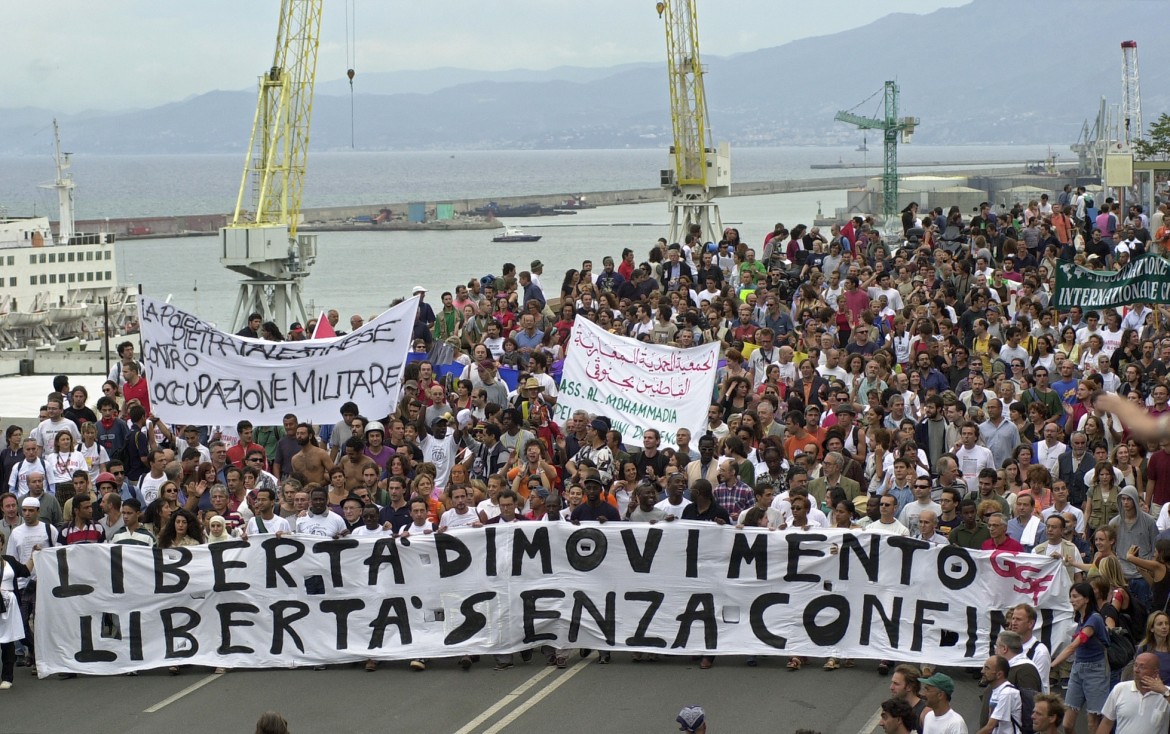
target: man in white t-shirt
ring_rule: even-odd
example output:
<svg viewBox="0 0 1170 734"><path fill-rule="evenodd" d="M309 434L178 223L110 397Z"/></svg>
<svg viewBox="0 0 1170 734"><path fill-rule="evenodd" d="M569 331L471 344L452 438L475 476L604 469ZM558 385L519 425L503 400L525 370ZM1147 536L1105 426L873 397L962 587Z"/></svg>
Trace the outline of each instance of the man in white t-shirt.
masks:
<svg viewBox="0 0 1170 734"><path fill-rule="evenodd" d="M848 377L847 373L840 365L841 352L836 348L832 348L823 352L825 359L825 363L818 368L818 372L827 379L836 379L842 382L846 381Z"/></svg>
<svg viewBox="0 0 1170 734"><path fill-rule="evenodd" d="M979 437L979 429L974 423L968 422L961 427L960 432L961 446L954 452L964 480L967 484L969 493L978 491L978 480L979 472L986 468L996 469L991 451L987 448L976 444Z"/></svg>
<svg viewBox="0 0 1170 734"><path fill-rule="evenodd" d="M30 432L29 436L35 439L43 456L55 451L55 443L58 432L65 431L72 435L75 446L81 443L81 437L78 427L73 421L63 417L63 404L60 397L51 397L46 402L46 419Z"/></svg>
<svg viewBox="0 0 1170 734"><path fill-rule="evenodd" d="M931 484L929 476L917 476L912 487L915 501L906 504L902 509L898 519L909 531L911 536L916 538L921 537L921 531L919 523L920 516L925 512L933 512L935 519L942 511L941 506L931 499Z"/></svg>
<svg viewBox="0 0 1170 734"><path fill-rule="evenodd" d="M255 490L253 503L256 514L248 520L244 533L243 539L247 540L250 536L271 534L279 536L293 531L287 519L275 513L276 499L276 493L274 489L265 487Z"/></svg>
<svg viewBox="0 0 1170 734"><path fill-rule="evenodd" d="M455 434L448 435L448 418L446 414L433 418L430 424L430 434L419 435L419 446L423 453L424 461L432 463L436 466L435 486L441 490L446 486L450 473L451 466L455 460L457 450L456 441L457 428Z"/></svg>
<svg viewBox="0 0 1170 734"><path fill-rule="evenodd" d="M685 478L681 475L674 475L668 481L666 489L667 497L657 503L655 507L672 516L676 519L681 519L683 510L692 502L683 496L686 486Z"/></svg>
<svg viewBox="0 0 1170 734"><path fill-rule="evenodd" d="M159 497L161 487L168 479L165 473L166 455L162 449L153 449L149 455L149 463L150 471L139 479L137 489L144 505L148 505Z"/></svg>
<svg viewBox="0 0 1170 734"><path fill-rule="evenodd" d="M1102 709L1102 722L1098 732L1114 730L1117 734L1142 734L1166 731L1170 715L1170 690L1160 678L1158 657L1152 652L1143 652L1136 657L1134 663L1134 680L1119 682L1111 691Z"/></svg>
<svg viewBox="0 0 1170 734"><path fill-rule="evenodd" d="M314 488L310 495L310 507L306 514L296 519L296 533L334 539L346 531L346 524L342 517L331 511L328 507L328 490L323 487Z"/></svg>
<svg viewBox="0 0 1170 734"><path fill-rule="evenodd" d="M895 311L901 312L904 307L903 300L899 291L891 286L890 275L888 271L882 271L877 276L877 287L868 287L867 292L872 301L877 301L878 297L883 295L887 297L888 306Z"/></svg>
<svg viewBox="0 0 1170 734"><path fill-rule="evenodd" d="M456 487L451 490L450 495L453 507L443 513L439 521L439 528L440 532L462 527L483 527L479 515L468 506L468 489L464 487Z"/></svg>
<svg viewBox="0 0 1170 734"><path fill-rule="evenodd" d="M981 683L988 687L988 720L977 734L1016 734L1017 729L1015 722L1021 721L1022 711L1022 704L1019 690L1007 680L1010 665L1004 657L992 654L984 663L981 673Z"/></svg>
<svg viewBox="0 0 1170 734"><path fill-rule="evenodd" d="M895 518L898 502L892 494L887 494L880 497L879 503L880 513L879 519L870 523L865 527L866 531L902 536L910 536L909 529Z"/></svg>
<svg viewBox="0 0 1170 734"><path fill-rule="evenodd" d="M922 734L969 734L967 726L962 717L951 708L950 702L955 688L953 680L944 673L935 673L929 677L917 679L921 687L920 694L927 704L927 710L923 721Z"/></svg>
<svg viewBox="0 0 1170 734"><path fill-rule="evenodd" d="M769 328L765 327L758 330L754 336L759 346L750 356L746 365L747 371L752 374L753 384L753 390L764 382L768 365L778 362L778 351L774 345L774 332Z"/></svg>

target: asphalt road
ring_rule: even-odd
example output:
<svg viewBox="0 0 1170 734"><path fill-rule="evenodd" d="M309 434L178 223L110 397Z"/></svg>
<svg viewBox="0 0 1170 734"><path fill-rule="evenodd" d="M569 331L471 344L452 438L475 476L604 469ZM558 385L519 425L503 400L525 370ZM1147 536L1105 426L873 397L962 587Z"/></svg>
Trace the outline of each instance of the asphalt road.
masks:
<svg viewBox="0 0 1170 734"><path fill-rule="evenodd" d="M356 665L333 666L325 670L234 670L218 676L205 668L184 669L177 677L162 671L128 676L36 680L26 668L17 668L14 688L0 692L0 730L8 734L57 734L66 720L92 734L199 734L253 731L255 721L265 710L278 710L289 720L292 733L341 732L353 734L393 731L454 734L603 731L615 734L678 731L673 719L682 706L696 702L706 709L711 732L788 734L802 728L829 734L871 734L880 702L888 697L889 679L876 674L876 661L859 661L856 668L824 671L815 659L795 673L785 669L786 658L765 658L753 669L739 657L719 658L711 670L701 670L696 659L672 657L656 663L633 663L627 653L615 653L611 665L599 665L596 653L585 659L574 656L566 670L545 666L541 657L497 673L486 658L464 673L452 659L432 661L426 672L412 672L405 662L384 663L373 674ZM964 671L947 670L959 686L953 703L975 732L980 689Z"/></svg>

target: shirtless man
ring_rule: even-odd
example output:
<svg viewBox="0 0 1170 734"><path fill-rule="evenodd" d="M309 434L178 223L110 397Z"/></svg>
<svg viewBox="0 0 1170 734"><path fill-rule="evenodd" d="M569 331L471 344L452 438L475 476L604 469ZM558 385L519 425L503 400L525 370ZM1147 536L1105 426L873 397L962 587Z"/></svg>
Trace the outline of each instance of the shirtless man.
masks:
<svg viewBox="0 0 1170 734"><path fill-rule="evenodd" d="M360 438L352 437L344 443L344 454L337 463L345 473L347 486L359 486L363 484L362 477L363 472L368 466L377 469L376 463L363 453L366 443Z"/></svg>
<svg viewBox="0 0 1170 734"><path fill-rule="evenodd" d="M313 428L309 424L301 423L296 428L296 439L301 448L299 452L292 457L293 472L304 478L305 484L312 483L318 484L323 486L328 484L329 472L334 466L328 452L315 444Z"/></svg>

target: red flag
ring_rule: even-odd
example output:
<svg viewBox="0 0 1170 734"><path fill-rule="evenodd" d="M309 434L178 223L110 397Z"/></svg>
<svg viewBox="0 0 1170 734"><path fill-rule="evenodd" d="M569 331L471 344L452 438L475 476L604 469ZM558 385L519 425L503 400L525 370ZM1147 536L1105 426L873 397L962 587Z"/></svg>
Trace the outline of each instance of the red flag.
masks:
<svg viewBox="0 0 1170 734"><path fill-rule="evenodd" d="M313 339L330 338L334 338L337 336L332 326L328 320L325 311L322 311L316 323L314 332L312 336Z"/></svg>

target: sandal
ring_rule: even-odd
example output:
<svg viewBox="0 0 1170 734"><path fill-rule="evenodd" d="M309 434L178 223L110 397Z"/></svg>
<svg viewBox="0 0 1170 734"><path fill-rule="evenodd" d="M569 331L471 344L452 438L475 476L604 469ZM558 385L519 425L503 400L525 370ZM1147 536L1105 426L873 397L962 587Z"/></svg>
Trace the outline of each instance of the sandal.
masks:
<svg viewBox="0 0 1170 734"><path fill-rule="evenodd" d="M797 671L801 669L802 663L801 659L798 657L791 657L787 664L787 669L790 671Z"/></svg>
<svg viewBox="0 0 1170 734"><path fill-rule="evenodd" d="M829 658L826 662L823 667L824 670L836 670L841 666L836 658Z"/></svg>
<svg viewBox="0 0 1170 734"><path fill-rule="evenodd" d="M843 666L846 668L851 668L855 667L855 660L846 658L844 661Z"/></svg>

